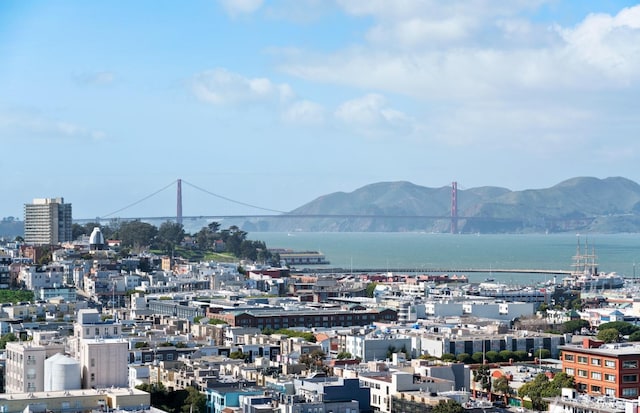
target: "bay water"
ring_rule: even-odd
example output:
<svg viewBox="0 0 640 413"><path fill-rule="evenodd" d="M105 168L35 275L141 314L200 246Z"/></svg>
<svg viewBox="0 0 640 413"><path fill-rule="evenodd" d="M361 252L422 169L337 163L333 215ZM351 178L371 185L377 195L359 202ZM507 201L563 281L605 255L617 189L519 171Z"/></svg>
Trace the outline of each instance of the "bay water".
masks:
<svg viewBox="0 0 640 413"><path fill-rule="evenodd" d="M305 232L282 233L270 232L255 232L248 235L248 239L264 241L269 248L285 248L297 251L313 250L323 253L331 264L325 267L338 267L346 270L374 268L378 269L409 268L421 272L431 269L490 269L484 273L471 272L463 273L472 282L480 282L490 277L501 283L522 285L550 281L554 275L540 274L500 273L492 270L517 269L529 269L570 271L579 243L582 253L595 253L599 270L603 272L614 272L634 279L636 275L636 263L640 264L640 234L468 234L444 234L405 232L401 233Z"/></svg>

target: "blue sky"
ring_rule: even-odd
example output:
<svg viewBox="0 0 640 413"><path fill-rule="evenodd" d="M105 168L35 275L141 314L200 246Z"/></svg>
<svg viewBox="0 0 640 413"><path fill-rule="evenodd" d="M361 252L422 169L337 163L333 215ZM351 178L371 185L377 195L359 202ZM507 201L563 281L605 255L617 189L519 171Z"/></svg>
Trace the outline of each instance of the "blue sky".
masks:
<svg viewBox="0 0 640 413"><path fill-rule="evenodd" d="M549 187L575 176L623 176L640 183L640 4L631 1L491 0L281 0L107 1L5 0L0 3L0 159L0 216L22 217L24 204L35 198L61 196L73 204L74 218L105 216L135 202L179 179L224 197L273 210L289 211L324 194L355 189L379 181L408 181L428 187L443 187L457 180L460 189L497 185L515 190ZM258 214L264 211L229 202L183 184L184 215ZM175 185L121 212L120 216L169 216L175 214Z"/></svg>

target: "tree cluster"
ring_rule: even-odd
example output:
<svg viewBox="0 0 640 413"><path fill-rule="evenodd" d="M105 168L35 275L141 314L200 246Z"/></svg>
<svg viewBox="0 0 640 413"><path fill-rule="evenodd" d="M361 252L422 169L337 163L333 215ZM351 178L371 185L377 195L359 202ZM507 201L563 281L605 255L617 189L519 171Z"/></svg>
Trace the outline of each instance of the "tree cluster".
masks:
<svg viewBox="0 0 640 413"><path fill-rule="evenodd" d="M598 328L597 338L607 343L618 342L624 337L628 337L628 341L640 341L640 327L630 323L622 321L613 321L615 322L602 323Z"/></svg>
<svg viewBox="0 0 640 413"><path fill-rule="evenodd" d="M523 350L514 351L508 350L503 350L499 352L495 351L480 352L476 352L471 355L467 353L461 353L457 355L447 353L442 355L441 359L445 361L458 361L467 364L479 364L483 363L483 360L489 363L507 362L512 361L516 362L523 361L529 361L537 358L549 358L551 355L550 351L546 349L536 349L532 352L528 352Z"/></svg>
<svg viewBox="0 0 640 413"><path fill-rule="evenodd" d="M150 393L152 406L170 413L206 413L206 395L198 391L196 388L189 386L185 390L169 391L160 383L156 384L143 384L136 386L136 388Z"/></svg>
<svg viewBox="0 0 640 413"><path fill-rule="evenodd" d="M557 373L551 381L546 374L540 373L535 377L533 381L526 383L518 389L518 395L521 397L527 397L531 399L533 410L547 410L547 403L542 399L546 397L548 398L559 396L562 388L574 388L575 385L573 377L563 373Z"/></svg>
<svg viewBox="0 0 640 413"><path fill-rule="evenodd" d="M73 224L72 230L74 239L83 235L90 235L95 227L99 227L105 239L118 239L121 243L123 257L131 251L138 252L149 249L156 249L170 255L175 254L187 235L184 230L182 224L168 221L161 224L159 228L151 224L137 220L132 221L114 221L107 225L102 225L98 223L88 223L84 225ZM195 242L193 248L202 252L214 251L219 252L227 252L238 258L278 265L280 258L277 254L272 254L263 241L254 241L247 239L247 233L236 226L231 226L227 229L221 229L220 224L216 222L212 222L192 236ZM217 251L218 246L222 246L223 251Z"/></svg>

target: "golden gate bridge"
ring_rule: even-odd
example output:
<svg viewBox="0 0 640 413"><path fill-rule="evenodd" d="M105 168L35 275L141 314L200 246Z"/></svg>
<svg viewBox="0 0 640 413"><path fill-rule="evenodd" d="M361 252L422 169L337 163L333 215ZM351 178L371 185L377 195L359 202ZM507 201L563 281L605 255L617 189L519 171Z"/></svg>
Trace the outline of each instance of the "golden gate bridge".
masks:
<svg viewBox="0 0 640 413"><path fill-rule="evenodd" d="M92 218L73 219L77 223L102 222L106 220L116 219L123 221L131 221L135 220L148 221L152 220L161 221L174 221L180 224L186 219L190 220L203 219L252 219L256 218L269 219L307 219L311 218L320 219L402 219L413 220L417 219L432 220L449 220L451 233L458 233L458 220L472 220L476 222L512 222L516 219L509 218L474 216L459 216L458 211L458 189L457 182L452 182L451 189L451 204L450 213L443 215L411 215L389 214L357 214L353 213L335 214L317 214L295 213L269 208L233 199L213 192L191 183L182 179L178 179L134 202L116 210L101 216ZM183 216L182 203L182 184L219 199L238 205L264 211L260 214L219 214ZM147 216L125 217L117 215L149 199L170 188L176 184L176 214L169 216Z"/></svg>

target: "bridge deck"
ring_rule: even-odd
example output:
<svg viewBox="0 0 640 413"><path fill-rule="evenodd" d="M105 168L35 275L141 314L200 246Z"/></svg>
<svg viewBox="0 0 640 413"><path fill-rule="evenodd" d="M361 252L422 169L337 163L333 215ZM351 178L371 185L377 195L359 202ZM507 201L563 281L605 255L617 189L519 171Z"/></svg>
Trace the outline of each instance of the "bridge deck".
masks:
<svg viewBox="0 0 640 413"><path fill-rule="evenodd" d="M402 268L398 267L394 268L355 268L349 269L334 267L325 267L317 268L298 268L292 269L292 273L385 273L389 272L394 273L420 273L429 274L433 273L442 274L487 273L515 273L532 274L555 275L570 275L572 271L558 270L532 269L504 269L460 268Z"/></svg>

